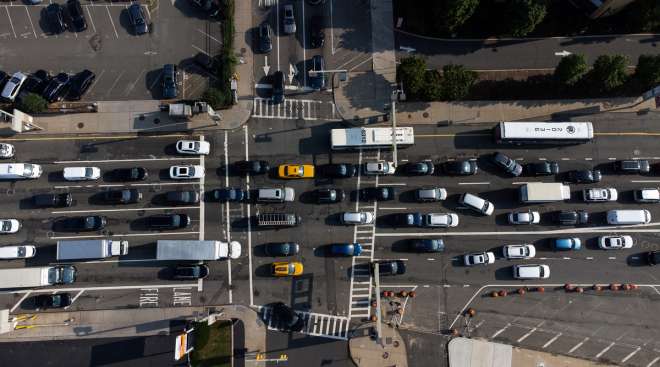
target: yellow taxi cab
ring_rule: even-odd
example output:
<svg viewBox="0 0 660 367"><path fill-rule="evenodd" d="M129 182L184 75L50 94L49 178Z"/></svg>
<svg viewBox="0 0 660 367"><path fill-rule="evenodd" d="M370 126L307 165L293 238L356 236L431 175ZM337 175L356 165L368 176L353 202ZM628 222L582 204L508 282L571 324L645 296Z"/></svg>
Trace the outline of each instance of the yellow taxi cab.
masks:
<svg viewBox="0 0 660 367"><path fill-rule="evenodd" d="M303 274L303 264L299 262L274 262L272 265L272 274L275 276L295 276Z"/></svg>
<svg viewBox="0 0 660 367"><path fill-rule="evenodd" d="M308 164L285 164L278 166L278 177L281 178L293 179L302 178L314 178L315 174L315 166Z"/></svg>

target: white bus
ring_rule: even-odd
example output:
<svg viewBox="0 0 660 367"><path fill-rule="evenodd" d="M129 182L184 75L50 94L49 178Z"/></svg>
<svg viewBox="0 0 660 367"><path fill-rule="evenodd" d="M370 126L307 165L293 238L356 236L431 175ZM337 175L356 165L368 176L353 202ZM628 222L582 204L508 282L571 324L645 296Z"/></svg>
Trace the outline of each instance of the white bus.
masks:
<svg viewBox="0 0 660 367"><path fill-rule="evenodd" d="M594 136L593 126L591 122L501 122L494 128L494 135L496 143L525 144L574 144L590 142Z"/></svg>
<svg viewBox="0 0 660 367"><path fill-rule="evenodd" d="M361 128L331 129L331 147L334 150L351 149L376 149L378 148L391 149L393 145L392 132L392 127L378 127L374 128ZM395 137L397 148L403 148L414 144L414 132L413 127L397 127Z"/></svg>

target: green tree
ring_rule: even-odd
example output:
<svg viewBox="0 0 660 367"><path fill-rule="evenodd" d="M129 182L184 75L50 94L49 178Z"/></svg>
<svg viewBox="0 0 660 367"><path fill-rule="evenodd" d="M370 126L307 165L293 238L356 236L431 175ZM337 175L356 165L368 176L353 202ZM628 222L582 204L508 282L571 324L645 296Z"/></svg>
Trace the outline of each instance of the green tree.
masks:
<svg viewBox="0 0 660 367"><path fill-rule="evenodd" d="M424 81L425 79L425 84L421 93L421 98L426 101L436 101L441 99L442 95L442 77L437 70L430 70L426 71Z"/></svg>
<svg viewBox="0 0 660 367"><path fill-rule="evenodd" d="M218 88L210 87L203 94L201 99L211 105L215 109L219 109L231 105L232 101L232 97L230 92L228 93Z"/></svg>
<svg viewBox="0 0 660 367"><path fill-rule="evenodd" d="M510 1L507 1L509 8L510 19L506 20L509 24L510 28L509 30L512 35L516 37L521 37L526 35L533 31L538 24L545 18L547 11L545 3L543 0L514 0Z"/></svg>
<svg viewBox="0 0 660 367"><path fill-rule="evenodd" d="M660 31L660 3L656 0L638 0L629 5L628 5L627 14L627 23L631 32L655 32Z"/></svg>
<svg viewBox="0 0 660 367"><path fill-rule="evenodd" d="M588 71L589 67L585 56L580 54L572 54L562 58L556 67L554 73L555 78L562 84L570 86L575 85Z"/></svg>
<svg viewBox="0 0 660 367"><path fill-rule="evenodd" d="M454 32L472 16L479 3L480 0L444 0L438 8L441 12L440 17L443 21L444 28L450 33Z"/></svg>
<svg viewBox="0 0 660 367"><path fill-rule="evenodd" d="M660 85L660 55L640 55L635 72L635 77L638 81L643 89L650 89Z"/></svg>
<svg viewBox="0 0 660 367"><path fill-rule="evenodd" d="M608 92L624 84L627 78L626 72L626 68L628 64L628 59L622 55L601 55L596 60L592 69L591 84L598 92Z"/></svg>
<svg viewBox="0 0 660 367"><path fill-rule="evenodd" d="M444 100L459 100L465 98L469 93L472 87L475 83L478 77L477 73L471 70L466 69L463 65L455 65L452 64L443 66L441 97Z"/></svg>
<svg viewBox="0 0 660 367"><path fill-rule="evenodd" d="M404 91L413 97L420 96L425 84L424 78L426 74L426 61L422 58L412 56L414 57L407 57L402 59L400 64L397 69L397 78L403 85Z"/></svg>
<svg viewBox="0 0 660 367"><path fill-rule="evenodd" d="M40 113L46 110L48 104L46 100L39 95L34 93L29 93L21 99L17 106L19 110L29 114L36 113Z"/></svg>

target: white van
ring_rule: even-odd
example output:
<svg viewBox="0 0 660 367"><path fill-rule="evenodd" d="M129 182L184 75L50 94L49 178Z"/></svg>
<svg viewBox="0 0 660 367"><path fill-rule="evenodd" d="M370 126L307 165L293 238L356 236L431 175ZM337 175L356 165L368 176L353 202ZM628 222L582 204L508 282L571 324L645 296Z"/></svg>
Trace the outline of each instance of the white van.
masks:
<svg viewBox="0 0 660 367"><path fill-rule="evenodd" d="M293 188L286 187L282 188L262 188L257 190L257 202L272 202L277 203L286 202L290 202L294 201L295 197L295 192Z"/></svg>
<svg viewBox="0 0 660 367"><path fill-rule="evenodd" d="M639 224L647 224L651 222L651 215L649 211L644 209L637 210L609 210L607 213L607 223L609 224L618 225L622 224L626 225Z"/></svg>
<svg viewBox="0 0 660 367"><path fill-rule="evenodd" d="M4 246L0 247L0 259L9 259L30 258L35 256L36 250L35 246L29 245L23 245L19 246Z"/></svg>
<svg viewBox="0 0 660 367"><path fill-rule="evenodd" d="M550 277L550 269L548 265L540 264L528 264L524 265L513 265L513 277L517 279L545 279Z"/></svg>
<svg viewBox="0 0 660 367"><path fill-rule="evenodd" d="M493 214L494 209L494 205L488 201L477 196L469 193L464 193L459 199L459 204L467 207L472 210L485 215L489 215Z"/></svg>
<svg viewBox="0 0 660 367"><path fill-rule="evenodd" d="M72 181L95 180L100 178L101 174L100 168L96 167L65 167L63 171L63 176L65 180Z"/></svg>
<svg viewBox="0 0 660 367"><path fill-rule="evenodd" d="M19 163L4 163L0 165L0 179L10 180L21 179L35 179L40 177L43 171L41 166L37 164Z"/></svg>

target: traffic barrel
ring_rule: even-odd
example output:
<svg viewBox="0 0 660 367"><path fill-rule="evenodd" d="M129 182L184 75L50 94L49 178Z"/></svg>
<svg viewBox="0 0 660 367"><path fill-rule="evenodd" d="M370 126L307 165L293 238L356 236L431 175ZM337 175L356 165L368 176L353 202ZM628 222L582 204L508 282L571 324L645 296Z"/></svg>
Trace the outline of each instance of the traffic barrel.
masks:
<svg viewBox="0 0 660 367"><path fill-rule="evenodd" d="M584 291L585 290L581 287L579 286L575 288L575 292L579 293L583 293Z"/></svg>
<svg viewBox="0 0 660 367"><path fill-rule="evenodd" d="M597 291L601 291L602 290L602 286L595 284L592 286L593 290Z"/></svg>
<svg viewBox="0 0 660 367"><path fill-rule="evenodd" d="M499 290L499 295L500 297L504 297L507 296L508 292L505 290L501 290L500 292Z"/></svg>
<svg viewBox="0 0 660 367"><path fill-rule="evenodd" d="M466 314L470 316L470 317L474 317L476 314L476 310L472 308L469 308L466 312Z"/></svg>
<svg viewBox="0 0 660 367"><path fill-rule="evenodd" d="M499 296L499 293L496 291L492 291L491 293L491 297L495 298Z"/></svg>
<svg viewBox="0 0 660 367"><path fill-rule="evenodd" d="M517 291L518 294L520 295L524 295L526 292L525 288L519 288Z"/></svg>
<svg viewBox="0 0 660 367"><path fill-rule="evenodd" d="M610 290L615 291L619 290L620 289L620 285L618 284L613 284L615 283L611 284L610 285Z"/></svg>
<svg viewBox="0 0 660 367"><path fill-rule="evenodd" d="M545 288L543 287L538 287L536 288L537 292L543 293L545 292Z"/></svg>
<svg viewBox="0 0 660 367"><path fill-rule="evenodd" d="M410 298L414 298L416 296L416 292L414 291L410 291L408 295Z"/></svg>

